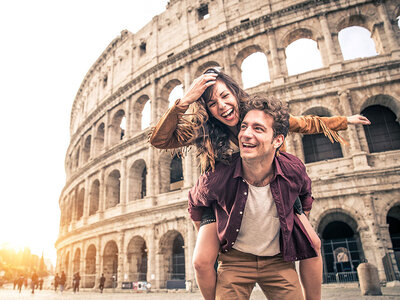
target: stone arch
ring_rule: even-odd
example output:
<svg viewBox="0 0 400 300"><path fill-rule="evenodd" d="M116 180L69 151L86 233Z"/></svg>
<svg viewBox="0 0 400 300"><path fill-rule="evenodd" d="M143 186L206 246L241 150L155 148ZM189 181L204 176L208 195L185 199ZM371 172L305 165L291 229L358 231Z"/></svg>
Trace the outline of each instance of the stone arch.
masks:
<svg viewBox="0 0 400 300"><path fill-rule="evenodd" d="M173 80L169 80L162 88L160 94L161 98L167 100L172 90L177 86L182 84L182 81L178 79L171 79Z"/></svg>
<svg viewBox="0 0 400 300"><path fill-rule="evenodd" d="M364 115L371 121L371 125L368 126L364 126L365 135L367 140L369 150L371 153L387 151L400 149L400 118L398 114L390 108L393 108L399 112L399 104L395 99L385 95L377 95L366 100L364 104L364 108L360 113ZM367 107L365 104L370 104Z"/></svg>
<svg viewBox="0 0 400 300"><path fill-rule="evenodd" d="M76 216L76 220L80 220L81 219L83 215L84 204L85 198L84 200L85 190L84 188L81 188L76 198L75 212Z"/></svg>
<svg viewBox="0 0 400 300"><path fill-rule="evenodd" d="M77 273L75 272L80 272L80 268L81 254L81 249L79 248L78 247L75 251L73 262L73 274Z"/></svg>
<svg viewBox="0 0 400 300"><path fill-rule="evenodd" d="M288 31L286 34L284 34L281 40L280 44L282 48L285 48L297 40L302 39L310 39L314 41L317 41L317 37L321 34L319 34L312 28L308 28L303 26L303 27Z"/></svg>
<svg viewBox="0 0 400 300"><path fill-rule="evenodd" d="M240 66L241 72L241 77L244 89L245 89L270 81L269 64L268 59L266 55L264 50L258 45L253 45L246 47L239 52L235 60L237 66Z"/></svg>
<svg viewBox="0 0 400 300"><path fill-rule="evenodd" d="M121 178L119 170L115 169L108 175L106 183L106 208L110 208L115 206L120 203L120 180Z"/></svg>
<svg viewBox="0 0 400 300"><path fill-rule="evenodd" d="M352 26L342 29L338 34L338 38L340 47L344 60L348 60L367 57L375 56L377 55L375 41L370 37L371 33L369 30L364 27L358 26Z"/></svg>
<svg viewBox="0 0 400 300"><path fill-rule="evenodd" d="M203 74L207 69L215 67L219 67L220 69L221 65L218 62L214 61L208 61L208 62L201 64L203 65L198 66L194 74L194 78L196 78ZM230 75L232 74L227 74Z"/></svg>
<svg viewBox="0 0 400 300"><path fill-rule="evenodd" d="M325 283L340 281L338 282L358 281L357 270L358 265L365 260L360 236L358 231L359 225L355 219L350 214L343 210L331 210L321 217L319 222L317 231L321 237L322 247L322 255L324 263L323 279Z"/></svg>
<svg viewBox="0 0 400 300"><path fill-rule="evenodd" d="M387 211L386 218L386 224L387 222L391 243L391 247L393 250L397 265L400 270L400 201L398 201Z"/></svg>
<svg viewBox="0 0 400 300"><path fill-rule="evenodd" d="M94 142L95 144L95 153L97 154L101 153L100 152L104 147L105 128L105 124L102 122L97 128Z"/></svg>
<svg viewBox="0 0 400 300"><path fill-rule="evenodd" d="M80 148L79 146L76 150L74 159L75 163L75 168L76 170L79 166L80 154Z"/></svg>
<svg viewBox="0 0 400 300"><path fill-rule="evenodd" d="M340 143L335 142L333 143L322 133L318 133L320 134L303 135L302 140L303 150L305 163L310 163L325 160L339 158L343 157L342 149ZM328 117L332 115L329 109L320 106L318 107L313 107L307 110L303 115L315 115L323 117Z"/></svg>
<svg viewBox="0 0 400 300"><path fill-rule="evenodd" d="M69 269L69 265L70 255L69 251L67 252L66 253L64 258L63 267L64 269L60 271L64 271L66 274L66 276Z"/></svg>
<svg viewBox="0 0 400 300"><path fill-rule="evenodd" d="M394 112L397 117L398 121L400 121L400 101L398 100L394 97L390 95L384 94L377 94L365 100L360 109L360 113L362 111L369 106L375 105L379 105L384 106L388 108Z"/></svg>
<svg viewBox="0 0 400 300"><path fill-rule="evenodd" d="M147 188L146 184L147 180L146 181L147 172L146 163L143 159L139 159L134 162L129 170L129 201L131 201L144 198L146 195Z"/></svg>
<svg viewBox="0 0 400 300"><path fill-rule="evenodd" d="M147 281L147 259L148 259L147 255L148 251L145 240L140 236L134 236L130 241L127 247L127 256L129 268L129 281Z"/></svg>
<svg viewBox="0 0 400 300"><path fill-rule="evenodd" d="M159 175L160 182L160 193L165 193L169 191L170 191L170 165L172 157L170 153L168 152L163 152L159 155L158 159Z"/></svg>
<svg viewBox="0 0 400 300"><path fill-rule="evenodd" d="M184 241L183 237L181 233L175 230L170 230L164 234L160 240L159 248L160 258L160 284L163 288L165 283L168 287L168 281L178 281L182 284L184 289L185 271L185 260L184 245Z"/></svg>
<svg viewBox="0 0 400 300"><path fill-rule="evenodd" d="M111 125L110 123L109 129L110 127L109 135L110 141L110 145L113 145L117 143L124 138L125 133L125 129L122 128L121 125L125 116L125 112L122 108L116 112L112 118Z"/></svg>
<svg viewBox="0 0 400 300"><path fill-rule="evenodd" d="M117 282L118 280L117 276L118 270L118 247L115 241L111 240L106 243L106 244L104 248L103 255L103 272L106 279L105 286L106 288L110 288L113 287L113 283Z"/></svg>
<svg viewBox="0 0 400 300"><path fill-rule="evenodd" d="M363 27L369 31L371 32L373 28L374 22L374 21L367 16L366 16L362 14L354 14L343 17L337 23L336 27L336 31L339 32L343 29L348 27L355 26Z"/></svg>
<svg viewBox="0 0 400 300"><path fill-rule="evenodd" d="M94 214L98 211L99 207L100 191L100 183L98 179L94 180L91 186L90 193L90 198L89 211L89 215L93 215Z"/></svg>
<svg viewBox="0 0 400 300"><path fill-rule="evenodd" d="M85 140L83 149L82 150L82 159L83 163L85 163L89 160L90 156L91 144L91 135L88 135Z"/></svg>
<svg viewBox="0 0 400 300"><path fill-rule="evenodd" d="M91 288L95 287L96 267L96 248L94 244L91 244L87 249L86 253L85 262L85 276L84 287L87 288Z"/></svg>
<svg viewBox="0 0 400 300"><path fill-rule="evenodd" d="M152 103L147 95L141 95L136 101L133 105L132 114L132 128L134 132L138 132L141 131L146 124L150 124L151 120L151 111L147 112L143 111L147 102L151 107ZM147 119L148 122L143 122Z"/></svg>
<svg viewBox="0 0 400 300"><path fill-rule="evenodd" d="M344 17L338 21L336 26L338 34L342 30L349 27L355 26L362 27L369 31L374 42L377 53L381 54L384 52L383 49L381 34L384 34L383 29L376 20L372 18L362 14L353 14Z"/></svg>
<svg viewBox="0 0 400 300"><path fill-rule="evenodd" d="M172 159L170 163L170 190L175 190L180 188L183 186L183 182L184 178L183 177L183 164L182 157L176 154L175 154Z"/></svg>

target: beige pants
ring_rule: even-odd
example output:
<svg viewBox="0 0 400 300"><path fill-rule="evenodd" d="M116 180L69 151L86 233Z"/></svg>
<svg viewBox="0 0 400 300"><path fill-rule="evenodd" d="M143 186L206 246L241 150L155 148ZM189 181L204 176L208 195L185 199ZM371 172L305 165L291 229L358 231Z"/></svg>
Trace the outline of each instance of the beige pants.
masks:
<svg viewBox="0 0 400 300"><path fill-rule="evenodd" d="M269 300L304 300L303 295L298 276L293 262L285 262L281 255L269 257L263 257L245 253L233 249L228 252L220 255L218 259L219 263L217 280L216 295L217 300L235 299L236 300L249 299L252 291L257 282L268 299Z"/></svg>

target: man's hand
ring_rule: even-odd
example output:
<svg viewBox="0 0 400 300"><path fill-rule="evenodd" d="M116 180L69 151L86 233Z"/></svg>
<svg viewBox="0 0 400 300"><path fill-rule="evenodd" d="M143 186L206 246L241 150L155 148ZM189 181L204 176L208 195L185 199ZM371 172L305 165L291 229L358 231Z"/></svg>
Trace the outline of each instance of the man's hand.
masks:
<svg viewBox="0 0 400 300"><path fill-rule="evenodd" d="M358 115L352 115L354 116L347 117L347 120L348 124L353 124L353 125L357 124L366 125L370 125L371 123L367 118L361 115L357 114Z"/></svg>

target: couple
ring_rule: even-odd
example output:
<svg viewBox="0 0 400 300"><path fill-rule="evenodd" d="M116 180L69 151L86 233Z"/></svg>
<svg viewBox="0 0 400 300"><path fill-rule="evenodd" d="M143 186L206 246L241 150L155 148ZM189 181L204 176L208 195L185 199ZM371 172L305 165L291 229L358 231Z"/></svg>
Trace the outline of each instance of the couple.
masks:
<svg viewBox="0 0 400 300"><path fill-rule="evenodd" d="M176 101L175 105L168 110L158 123L152 134L150 141L157 148L169 149L196 144L202 171L212 171L201 177L199 182L191 193L191 212L197 226L199 226L199 211L201 211L202 226L199 231L194 254L194 263L198 285L205 299L215 299L216 276L213 266L222 243L222 250L230 250L220 256L218 288L223 277L224 260L234 254L242 254L240 244L248 245L245 223L240 222L246 213L244 199L251 190L247 190L248 182L242 181L244 185L237 188L224 186L222 190L223 195L232 195L239 190L244 189L239 202L234 201L227 205L220 201L216 206L217 195L214 190L205 189L209 194L192 194L202 181L209 176L216 178L216 172L227 165L231 167L236 165L240 159L236 153L240 145L237 135L242 132L239 122L239 111L243 111L244 105L249 102L249 97L232 78L216 69L210 69L195 80L182 99ZM282 240L279 250L285 259L296 260L301 259L300 266L301 279L307 300L320 299L322 268L322 263L320 255L307 259L309 253L295 253L304 246L314 250L314 256L319 252L319 239L304 214L300 214L282 220L284 226L278 222L278 215L284 212L286 217L293 210L294 196L289 190L281 191L274 191L271 184L272 195L286 197L283 203L276 203L276 215L274 219L264 221L274 221L268 227L278 227L279 236L272 237L268 234L269 243L275 247ZM369 124L368 120L360 115L348 117L321 118L313 116L300 117L288 116L289 132L314 133L323 132L330 138L339 139L335 131L346 129L348 124ZM256 184L268 183L268 180L276 180L278 174L270 173L267 178L258 177L252 185L257 190ZM246 152L258 151L259 147L248 141L244 148ZM303 198L303 208L307 211L311 209L310 198ZM287 177L281 163L279 169L276 164L267 170L277 170ZM268 242L264 236L259 241L253 241L253 245L264 245ZM199 206L211 204L214 209L198 209ZM193 113L184 115L190 104L193 108ZM264 258L275 255L256 255L255 258ZM304 235L309 243L293 245L293 241L300 243L305 242ZM298 172L303 172L297 159ZM244 243L239 241L242 234L245 238ZM284 153L281 158L293 157ZM220 218L223 212L229 219ZM222 187L222 182L216 182L217 187ZM242 205L242 209L237 212L238 204ZM236 244L236 250L232 250L232 243ZM269 208L273 211L274 207L271 202ZM264 198L272 196L267 192ZM264 216L272 213L266 210ZM253 180L243 176L243 180ZM200 202L199 195L205 197ZM229 176L223 175L226 181ZM283 134L279 137L283 142ZM216 165L216 161L224 163ZM293 229L292 234L287 230ZM232 216L235 211L238 215ZM232 224L227 221L237 222ZM193 208L195 203L197 208Z"/></svg>

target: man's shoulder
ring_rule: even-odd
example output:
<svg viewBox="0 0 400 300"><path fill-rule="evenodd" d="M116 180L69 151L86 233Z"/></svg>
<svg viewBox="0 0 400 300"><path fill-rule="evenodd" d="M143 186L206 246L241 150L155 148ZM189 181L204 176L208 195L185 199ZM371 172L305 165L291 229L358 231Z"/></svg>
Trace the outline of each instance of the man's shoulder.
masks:
<svg viewBox="0 0 400 300"><path fill-rule="evenodd" d="M281 152L279 156L277 156L277 159L284 173L291 171L305 170L305 166L303 162L297 157L289 153L285 152Z"/></svg>
<svg viewBox="0 0 400 300"><path fill-rule="evenodd" d="M236 168L237 163L240 158L239 154L235 155L232 156L232 158L229 164L221 162L217 162L214 170L212 171L208 171L202 174L199 179L201 179L201 180L203 184L212 185L221 185L221 182L228 180L232 178Z"/></svg>

